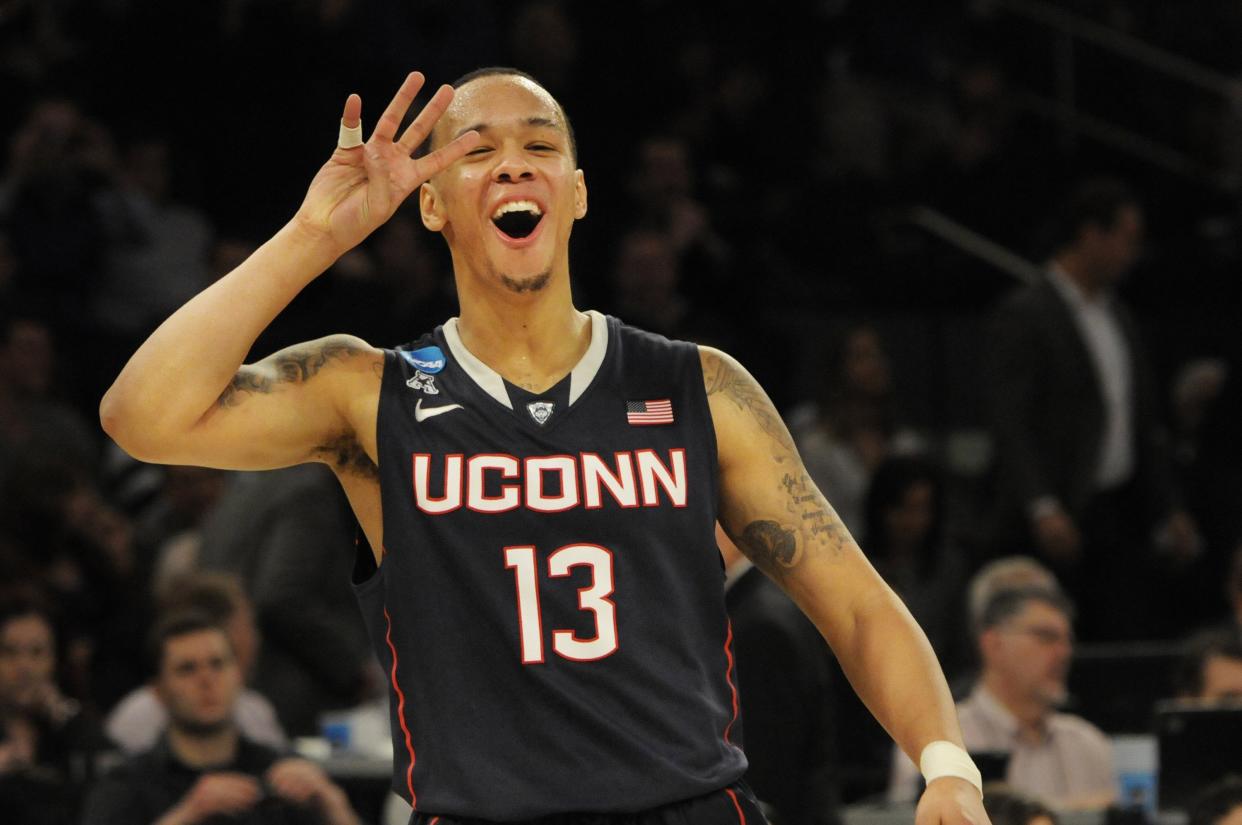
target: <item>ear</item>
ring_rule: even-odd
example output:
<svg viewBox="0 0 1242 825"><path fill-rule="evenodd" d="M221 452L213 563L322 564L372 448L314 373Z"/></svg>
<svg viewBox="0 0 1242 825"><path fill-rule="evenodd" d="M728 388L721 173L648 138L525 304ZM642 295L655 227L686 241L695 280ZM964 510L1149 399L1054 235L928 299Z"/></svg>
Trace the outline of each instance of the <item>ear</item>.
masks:
<svg viewBox="0 0 1242 825"><path fill-rule="evenodd" d="M999 643L1000 641L999 634L996 628L990 628L982 632L979 636L979 646L981 662L985 664L996 657Z"/></svg>
<svg viewBox="0 0 1242 825"><path fill-rule="evenodd" d="M579 169L575 173L575 219L582 219L587 213L587 191L583 170Z"/></svg>
<svg viewBox="0 0 1242 825"><path fill-rule="evenodd" d="M447 220L443 217L443 204L431 182L426 182L421 185L419 192L419 200L420 214L423 225L429 230L436 232L441 232Z"/></svg>

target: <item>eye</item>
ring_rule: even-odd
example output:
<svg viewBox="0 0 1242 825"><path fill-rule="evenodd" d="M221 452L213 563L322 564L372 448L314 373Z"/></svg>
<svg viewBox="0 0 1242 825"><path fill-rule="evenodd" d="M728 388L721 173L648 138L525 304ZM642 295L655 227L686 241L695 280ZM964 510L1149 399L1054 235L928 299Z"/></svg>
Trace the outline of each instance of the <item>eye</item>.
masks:
<svg viewBox="0 0 1242 825"><path fill-rule="evenodd" d="M472 156L477 156L487 152L491 152L491 147L483 146L479 146L467 153L467 157Z"/></svg>
<svg viewBox="0 0 1242 825"><path fill-rule="evenodd" d="M527 147L533 151L555 151L555 147L545 143L534 143Z"/></svg>

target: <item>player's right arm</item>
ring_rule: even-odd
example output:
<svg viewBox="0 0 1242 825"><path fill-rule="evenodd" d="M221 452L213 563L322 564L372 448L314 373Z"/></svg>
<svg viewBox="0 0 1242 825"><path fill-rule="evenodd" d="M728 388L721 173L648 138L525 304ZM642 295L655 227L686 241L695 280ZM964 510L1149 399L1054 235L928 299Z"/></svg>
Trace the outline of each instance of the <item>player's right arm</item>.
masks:
<svg viewBox="0 0 1242 825"><path fill-rule="evenodd" d="M444 85L400 137L397 130L424 81L420 73L409 74L362 147L336 150L314 178L295 217L241 265L187 303L162 324L135 353L101 401L102 426L122 448L141 460L240 469L267 469L312 460L347 436L366 435L366 405L358 400L375 394L383 355L357 338L337 335L286 349L250 366L242 363L257 337L306 285L383 223L420 184L461 157L479 141L477 133L469 132L419 160L410 157L451 102L452 90ZM361 99L351 94L345 105L343 120L349 126L361 123ZM255 135L258 152L277 144L278 135Z"/></svg>

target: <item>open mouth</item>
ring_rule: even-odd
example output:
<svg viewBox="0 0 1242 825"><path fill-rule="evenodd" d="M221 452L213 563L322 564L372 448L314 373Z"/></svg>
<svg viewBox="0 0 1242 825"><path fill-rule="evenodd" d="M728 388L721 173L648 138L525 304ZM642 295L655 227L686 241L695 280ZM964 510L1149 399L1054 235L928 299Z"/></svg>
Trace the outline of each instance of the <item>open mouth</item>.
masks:
<svg viewBox="0 0 1242 825"><path fill-rule="evenodd" d="M535 202L527 200L520 200L502 204L493 214L491 219L493 223L502 234L514 240L524 239L534 232L543 218L542 210Z"/></svg>

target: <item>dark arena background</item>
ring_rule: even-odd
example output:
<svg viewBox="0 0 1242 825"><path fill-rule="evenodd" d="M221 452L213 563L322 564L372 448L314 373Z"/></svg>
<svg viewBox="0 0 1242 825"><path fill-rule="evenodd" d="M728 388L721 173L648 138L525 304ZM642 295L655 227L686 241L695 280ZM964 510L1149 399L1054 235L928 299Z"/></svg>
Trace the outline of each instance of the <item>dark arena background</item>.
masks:
<svg viewBox="0 0 1242 825"><path fill-rule="evenodd" d="M1102 731L1111 753L1112 798L1055 798L1009 774L1016 790L1044 800L1065 822L1178 821L1208 787L1241 765L1242 641L1242 5L1235 0L944 0L796 0L769 4L462 0L4 0L0 8L0 667L0 812L4 822L92 822L85 801L99 775L156 742L126 735L158 711L144 639L163 615L191 604L241 628L232 643L248 675L241 697L272 742L318 762L365 822L405 822L410 812L389 795L388 676L373 659L350 588L355 528L342 494L322 466L250 474L140 464L115 447L99 427L98 402L130 355L173 310L241 262L295 213L311 178L333 149L345 96L361 94L365 134L407 71L420 69L432 88L481 66L511 66L533 74L562 104L573 124L591 203L570 241L575 303L652 331L721 348L746 364L784 415L813 478L928 634L955 691L965 701L982 669L990 564L1018 556L1036 561L1073 605L1075 628L1050 671L1065 689L1054 704ZM457 313L448 249L421 225L416 198L306 289L257 341L251 360L296 342L344 331L386 348L410 341ZM909 823L913 809L890 789L891 745L825 652L821 690L782 709L793 728L820 730L810 751L778 738L751 752L752 782L776 823ZM1078 335L1085 315L1042 338L1011 297L1068 271L1106 271L1116 269L1099 296L1123 350L1111 361ZM782 678L738 649L744 709ZM1128 464L1101 483L1104 431L1121 419ZM1080 540L1072 552L1038 532L1049 507L1071 519ZM782 806L773 774L794 775L828 790ZM1036 496L1019 482L1045 470L1055 479ZM1002 754L995 779L1019 761ZM1119 214L1138 220L1122 239Z"/></svg>

